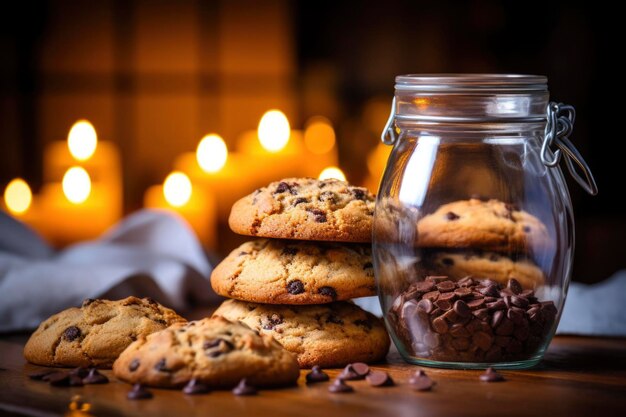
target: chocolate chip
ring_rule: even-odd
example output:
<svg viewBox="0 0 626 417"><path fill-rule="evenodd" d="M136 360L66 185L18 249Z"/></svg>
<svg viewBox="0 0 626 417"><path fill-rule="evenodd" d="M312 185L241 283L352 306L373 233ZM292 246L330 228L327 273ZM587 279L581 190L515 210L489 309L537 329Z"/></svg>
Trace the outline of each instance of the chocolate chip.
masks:
<svg viewBox="0 0 626 417"><path fill-rule="evenodd" d="M369 269L373 268L373 266L372 262L366 262L363 266L363 270Z"/></svg>
<svg viewBox="0 0 626 417"><path fill-rule="evenodd" d="M453 307L452 306L450 302L447 300L443 300L439 299L434 303L437 308L441 310L446 311Z"/></svg>
<svg viewBox="0 0 626 417"><path fill-rule="evenodd" d="M512 293L516 295L521 294L523 289L521 285L516 279L512 278L508 280L507 287Z"/></svg>
<svg viewBox="0 0 626 417"><path fill-rule="evenodd" d="M162 358L155 364L154 368L156 371L169 373L171 370L167 368L166 362L166 358Z"/></svg>
<svg viewBox="0 0 626 417"><path fill-rule="evenodd" d="M286 247L282 249L282 254L287 255L295 255L299 252L298 248L292 247Z"/></svg>
<svg viewBox="0 0 626 417"><path fill-rule="evenodd" d="M272 330L278 325L283 323L283 318L280 314L274 313L270 316L266 316L266 322L263 327L263 329L268 330Z"/></svg>
<svg viewBox="0 0 626 417"><path fill-rule="evenodd" d="M372 327L372 322L368 319L366 320L358 319L353 321L353 324L364 327L369 330L371 330L373 326Z"/></svg>
<svg viewBox="0 0 626 417"><path fill-rule="evenodd" d="M292 204L294 207L300 205L298 204L308 203L309 201L308 199L301 197L299 197L295 199Z"/></svg>
<svg viewBox="0 0 626 417"><path fill-rule="evenodd" d="M352 364L348 364L337 377L337 379L348 380L359 380L364 378L364 375L361 375L357 373Z"/></svg>
<svg viewBox="0 0 626 417"><path fill-rule="evenodd" d="M421 299L417 304L417 309L424 312L424 313L428 314L432 312L434 307L432 301L428 299Z"/></svg>
<svg viewBox="0 0 626 417"><path fill-rule="evenodd" d="M72 341L80 337L81 335L81 331L78 327L74 326L70 326L64 330L63 335L64 339L69 340L67 341Z"/></svg>
<svg viewBox="0 0 626 417"><path fill-rule="evenodd" d="M383 371L371 371L366 378L367 381L371 386L376 387L393 386L394 382L388 373Z"/></svg>
<svg viewBox="0 0 626 417"><path fill-rule="evenodd" d="M68 372L70 375L74 375L80 377L80 378L84 378L89 374L90 370L89 368L83 367L78 367Z"/></svg>
<svg viewBox="0 0 626 417"><path fill-rule="evenodd" d="M451 258L446 258L448 257L444 258L443 258L441 262L446 266L453 266L454 264L454 260Z"/></svg>
<svg viewBox="0 0 626 417"><path fill-rule="evenodd" d="M310 208L306 210L312 214L313 214L315 222L319 223L323 223L327 222L327 218L326 214L327 213L322 210L314 208Z"/></svg>
<svg viewBox="0 0 626 417"><path fill-rule="evenodd" d="M531 227L527 225L523 226L523 231L526 233L530 233L531 231Z"/></svg>
<svg viewBox="0 0 626 417"><path fill-rule="evenodd" d="M465 302L461 300L458 300L454 303L453 308L454 312L462 318L465 318L470 316L471 314L471 310Z"/></svg>
<svg viewBox="0 0 626 417"><path fill-rule="evenodd" d="M336 203L337 199L337 194L333 192L329 191L325 191L320 194L318 200L324 202L328 201L332 203Z"/></svg>
<svg viewBox="0 0 626 417"><path fill-rule="evenodd" d="M183 389L183 393L187 395L195 395L208 393L210 390L209 386L199 381L195 377L187 383Z"/></svg>
<svg viewBox="0 0 626 417"><path fill-rule="evenodd" d="M290 185L285 182L280 182L277 187L274 193L276 194L279 193L283 193L291 190Z"/></svg>
<svg viewBox="0 0 626 417"><path fill-rule="evenodd" d="M484 382L500 382L505 381L505 378L491 367L487 368L484 374L480 375L480 380Z"/></svg>
<svg viewBox="0 0 626 417"><path fill-rule="evenodd" d="M502 321L504 317L504 313L502 310L499 310L495 311L492 317L491 323L491 327L495 328L494 329L498 327Z"/></svg>
<svg viewBox="0 0 626 417"><path fill-rule="evenodd" d="M290 294L295 295L303 293L305 291L304 284L299 280L294 280L287 283L287 290Z"/></svg>
<svg viewBox="0 0 626 417"><path fill-rule="evenodd" d="M42 371L31 374L28 375L30 379L35 380L43 380L48 376L52 374L57 372L58 371L44 370L46 371Z"/></svg>
<svg viewBox="0 0 626 417"><path fill-rule="evenodd" d="M419 391L430 391L435 384L426 374L423 370L419 370L409 379L409 383L412 389Z"/></svg>
<svg viewBox="0 0 626 417"><path fill-rule="evenodd" d="M358 188L354 188L353 187L352 192L357 200L365 201L366 191L362 189Z"/></svg>
<svg viewBox="0 0 626 417"><path fill-rule="evenodd" d="M328 286L324 286L324 287L319 288L318 293L321 295L329 297L334 300L337 298L337 294L335 289L332 287Z"/></svg>
<svg viewBox="0 0 626 417"><path fill-rule="evenodd" d="M329 380L329 376L324 371L323 372L319 366L315 365L316 366L313 366L311 371L307 374L305 378L307 383L309 384L328 381Z"/></svg>
<svg viewBox="0 0 626 417"><path fill-rule="evenodd" d="M512 304L515 306L522 308L526 308L529 304L527 299L523 297L513 295L510 299Z"/></svg>
<svg viewBox="0 0 626 417"><path fill-rule="evenodd" d="M327 323L332 323L340 325L344 325L344 321L340 318L334 314L330 313L326 320Z"/></svg>
<svg viewBox="0 0 626 417"><path fill-rule="evenodd" d="M441 317L438 317L432 321L432 326L435 331L440 334L444 334L448 332L449 327L445 319Z"/></svg>
<svg viewBox="0 0 626 417"><path fill-rule="evenodd" d="M244 256L249 254L249 252L243 251L242 251L238 253L238 256Z"/></svg>
<svg viewBox="0 0 626 417"><path fill-rule="evenodd" d="M328 391L332 393L349 393L354 391L353 387L350 386L345 383L343 379L339 378L336 378L332 384L328 387Z"/></svg>
<svg viewBox="0 0 626 417"><path fill-rule="evenodd" d="M438 290L441 292L446 292L453 291L456 287L455 283L451 281L444 281L436 285Z"/></svg>
<svg viewBox="0 0 626 417"><path fill-rule="evenodd" d="M218 338L216 339L211 340L203 342L203 349L205 350L216 347L221 343L222 339Z"/></svg>
<svg viewBox="0 0 626 417"><path fill-rule="evenodd" d="M109 382L109 379L104 375L99 372L94 368L92 368L91 370L90 368L88 375L83 378L82 381L85 384L104 384Z"/></svg>
<svg viewBox="0 0 626 417"><path fill-rule="evenodd" d="M136 358L130 362L130 363L128 368L130 372L134 372L135 371L139 368L140 364L140 360Z"/></svg>
<svg viewBox="0 0 626 417"><path fill-rule="evenodd" d="M153 394L142 385L137 383L133 386L132 390L127 393L127 398L130 400L136 400L149 399L153 398Z"/></svg>
<svg viewBox="0 0 626 417"><path fill-rule="evenodd" d="M248 383L246 378L243 378L235 388L233 388L232 392L234 395L241 396L248 396L257 395L258 392L256 388Z"/></svg>
<svg viewBox="0 0 626 417"><path fill-rule="evenodd" d="M94 299L88 298L84 300L82 304L82 307L85 307L95 302L96 300Z"/></svg>
<svg viewBox="0 0 626 417"><path fill-rule="evenodd" d="M447 212L445 216L447 220L452 221L456 220L460 218L456 213L452 212Z"/></svg>
<svg viewBox="0 0 626 417"><path fill-rule="evenodd" d="M356 374L360 376L360 377L364 377L369 374L370 370L369 366L366 364L362 362L357 362L352 364L352 368Z"/></svg>

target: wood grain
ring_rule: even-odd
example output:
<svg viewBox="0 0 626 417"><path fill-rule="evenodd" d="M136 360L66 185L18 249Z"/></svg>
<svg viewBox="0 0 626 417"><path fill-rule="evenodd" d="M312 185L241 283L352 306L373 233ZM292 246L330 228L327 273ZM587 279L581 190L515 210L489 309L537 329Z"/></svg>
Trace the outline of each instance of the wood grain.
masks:
<svg viewBox="0 0 626 417"><path fill-rule="evenodd" d="M0 395L0 414L7 413L42 416L64 415L73 396L78 395L91 406L90 414L82 413L72 415L129 416L198 416L215 415L232 417L245 416L274 416L313 415L326 417L341 416L519 416L622 416L626 415L626 339L615 339L556 337L540 366L532 370L500 372L507 378L506 382L489 384L479 382L480 371L458 371L424 368L437 384L433 392L414 392L407 384L408 377L418 368L402 361L397 353L390 353L387 362L372 368L387 370L398 384L394 387L372 388L364 381L350 381L356 392L351 394L332 394L327 391L328 383L306 386L303 371L297 387L263 391L257 397L235 397L228 391L216 391L200 396L186 396L179 391L154 389L154 400L130 401L125 398L130 386L117 380L106 371L112 382L106 385L65 388L52 387L45 383L30 380L27 375L43 368L25 363L22 354L23 343L0 337ZM341 370L327 370L332 378Z"/></svg>

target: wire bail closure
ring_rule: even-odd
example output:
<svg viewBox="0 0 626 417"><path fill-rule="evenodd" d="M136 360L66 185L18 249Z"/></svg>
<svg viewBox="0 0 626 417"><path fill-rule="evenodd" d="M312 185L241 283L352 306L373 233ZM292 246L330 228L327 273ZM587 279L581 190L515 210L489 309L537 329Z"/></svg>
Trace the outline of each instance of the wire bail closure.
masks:
<svg viewBox="0 0 626 417"><path fill-rule="evenodd" d="M540 156L541 161L546 166L552 168L557 167L563 155L568 170L577 183L589 194L594 195L598 194L598 188L590 168L580 153L569 139L575 120L575 110L573 106L554 102L550 102L547 107L546 114L547 121ZM395 125L396 111L396 99L394 96L389 117L381 134L381 141L387 145L394 145L397 140L397 134ZM550 147L555 144L558 149L553 152ZM579 174L574 163L579 167L583 175Z"/></svg>
<svg viewBox="0 0 626 417"><path fill-rule="evenodd" d="M543 164L552 168L557 166L563 156L569 172L579 185L588 193L595 196L598 192L597 185L589 167L580 153L569 139L569 136L572 132L576 114L573 106L554 102L550 102L547 107L547 122L540 157ZM580 175L574 164L575 162L582 172L584 177ZM550 148L554 144L559 148L554 151Z"/></svg>

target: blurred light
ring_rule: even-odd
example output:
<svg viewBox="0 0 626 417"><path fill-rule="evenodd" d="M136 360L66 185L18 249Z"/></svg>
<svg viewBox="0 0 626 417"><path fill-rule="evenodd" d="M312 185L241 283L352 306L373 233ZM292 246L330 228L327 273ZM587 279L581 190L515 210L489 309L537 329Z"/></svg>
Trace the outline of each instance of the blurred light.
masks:
<svg viewBox="0 0 626 417"><path fill-rule="evenodd" d="M208 134L200 142L197 148L196 155L196 159L202 170L208 173L214 173L222 169L227 161L228 153L227 147L223 139L218 134Z"/></svg>
<svg viewBox="0 0 626 417"><path fill-rule="evenodd" d="M289 122L285 114L278 110L270 110L263 115L258 126L258 137L263 148L268 151L274 153L283 149L288 143L290 135L290 127Z"/></svg>
<svg viewBox="0 0 626 417"><path fill-rule="evenodd" d="M83 161L89 159L95 152L97 145L97 136L94 126L88 121L83 119L76 122L70 130L68 137L68 146L71 154L76 160Z"/></svg>
<svg viewBox="0 0 626 417"><path fill-rule="evenodd" d="M431 100L429 97L418 97L413 100L415 105L416 106L417 106L419 110L424 110L428 108L430 104Z"/></svg>
<svg viewBox="0 0 626 417"><path fill-rule="evenodd" d="M329 120L320 116L315 116L308 121L304 136L305 146L310 151L316 154L323 154L330 151L334 147L336 139L334 130Z"/></svg>
<svg viewBox="0 0 626 417"><path fill-rule="evenodd" d="M62 187L64 194L69 201L75 204L79 204L85 201L91 193L91 181L89 175L85 169L81 167L72 167L67 170L62 179Z"/></svg>
<svg viewBox="0 0 626 417"><path fill-rule="evenodd" d="M318 178L321 180L333 178L336 179L343 181L346 181L346 178L342 170L337 167L326 167L320 174Z"/></svg>
<svg viewBox="0 0 626 417"><path fill-rule="evenodd" d="M186 204L190 200L192 192L192 185L190 180L187 175L179 171L174 171L168 175L164 182L163 191L166 201L171 205L175 207L180 207Z"/></svg>
<svg viewBox="0 0 626 417"><path fill-rule="evenodd" d="M22 214L28 210L32 201L32 193L30 188L24 180L20 178L15 178L9 183L5 189L4 196L5 203L10 212L17 214Z"/></svg>

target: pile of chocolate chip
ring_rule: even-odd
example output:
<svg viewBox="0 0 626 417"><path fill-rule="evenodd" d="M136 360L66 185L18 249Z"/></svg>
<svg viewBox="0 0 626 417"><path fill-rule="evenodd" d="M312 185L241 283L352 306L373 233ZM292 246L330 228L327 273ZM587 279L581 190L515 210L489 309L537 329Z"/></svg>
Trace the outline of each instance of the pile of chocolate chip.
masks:
<svg viewBox="0 0 626 417"><path fill-rule="evenodd" d="M94 368L79 367L72 370L46 370L28 375L30 379L46 382L53 386L66 387L73 387L94 384L104 384L109 382L107 377Z"/></svg>
<svg viewBox="0 0 626 417"><path fill-rule="evenodd" d="M388 316L396 334L410 354L418 358L449 362L468 362L477 363L524 360L535 356L554 326L557 309L552 301L540 302L535 296L533 290L524 290L518 281L512 278L504 288L497 282L490 280L475 281L470 276L455 282L443 276L431 276L422 281L413 283L395 299Z"/></svg>

